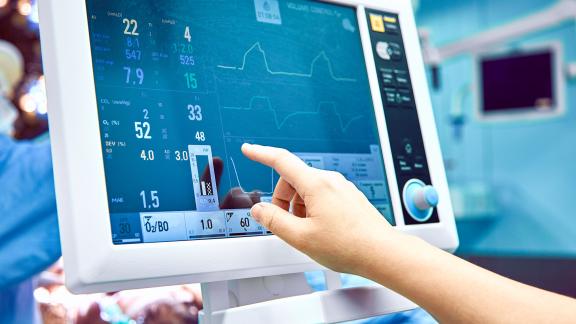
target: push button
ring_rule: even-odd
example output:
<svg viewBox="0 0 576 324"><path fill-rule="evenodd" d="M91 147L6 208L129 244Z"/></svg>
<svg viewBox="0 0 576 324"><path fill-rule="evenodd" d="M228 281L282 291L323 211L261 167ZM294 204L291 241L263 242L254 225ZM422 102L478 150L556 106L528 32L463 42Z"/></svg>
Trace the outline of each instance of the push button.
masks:
<svg viewBox="0 0 576 324"><path fill-rule="evenodd" d="M394 72L395 76L395 80L399 87L401 87L408 88L410 85L408 74L409 73L405 70L395 70Z"/></svg>
<svg viewBox="0 0 576 324"><path fill-rule="evenodd" d="M402 59L403 56L401 47L398 43L388 42L378 42L376 45L376 52L380 58L386 61L394 60L396 61Z"/></svg>
<svg viewBox="0 0 576 324"><path fill-rule="evenodd" d="M396 81L394 72L390 69L381 69L381 74L382 80L384 85L388 87L395 87L396 85Z"/></svg>
<svg viewBox="0 0 576 324"><path fill-rule="evenodd" d="M398 91L398 103L404 105L408 106L412 106L413 105L413 101L412 96L409 90L402 90L402 89Z"/></svg>
<svg viewBox="0 0 576 324"><path fill-rule="evenodd" d="M426 184L420 180L416 179L409 180L404 187L403 194L403 199L405 208L413 219L419 222L426 222L431 218L434 208L439 204L439 197L435 188Z"/></svg>

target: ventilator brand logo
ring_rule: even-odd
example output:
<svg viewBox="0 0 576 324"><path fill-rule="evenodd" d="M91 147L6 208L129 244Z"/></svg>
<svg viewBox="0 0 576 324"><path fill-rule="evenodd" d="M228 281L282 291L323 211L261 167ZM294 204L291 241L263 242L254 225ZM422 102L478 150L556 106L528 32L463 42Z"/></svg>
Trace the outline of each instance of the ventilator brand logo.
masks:
<svg viewBox="0 0 576 324"><path fill-rule="evenodd" d="M280 12L280 8L278 0L254 0L255 5L255 9L257 21L265 23L281 25L282 21Z"/></svg>

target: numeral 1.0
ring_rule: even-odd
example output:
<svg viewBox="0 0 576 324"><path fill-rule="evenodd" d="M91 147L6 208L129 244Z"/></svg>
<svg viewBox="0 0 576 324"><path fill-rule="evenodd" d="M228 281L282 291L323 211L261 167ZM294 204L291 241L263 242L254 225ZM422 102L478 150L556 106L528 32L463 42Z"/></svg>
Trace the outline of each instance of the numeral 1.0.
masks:
<svg viewBox="0 0 576 324"><path fill-rule="evenodd" d="M213 223L211 219L207 219L205 222L205 220L201 220L201 225L203 230L209 229L213 229Z"/></svg>

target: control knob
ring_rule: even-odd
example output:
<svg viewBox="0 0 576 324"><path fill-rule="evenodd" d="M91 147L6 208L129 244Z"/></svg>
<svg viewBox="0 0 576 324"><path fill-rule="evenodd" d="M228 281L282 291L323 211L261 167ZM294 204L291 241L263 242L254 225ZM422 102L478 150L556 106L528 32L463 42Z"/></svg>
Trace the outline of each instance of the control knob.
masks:
<svg viewBox="0 0 576 324"><path fill-rule="evenodd" d="M405 208L413 219L419 222L425 222L429 220L433 214L433 210L439 204L439 197L437 191L433 186L427 185L422 181L417 179L409 180L404 187L403 194L403 200Z"/></svg>

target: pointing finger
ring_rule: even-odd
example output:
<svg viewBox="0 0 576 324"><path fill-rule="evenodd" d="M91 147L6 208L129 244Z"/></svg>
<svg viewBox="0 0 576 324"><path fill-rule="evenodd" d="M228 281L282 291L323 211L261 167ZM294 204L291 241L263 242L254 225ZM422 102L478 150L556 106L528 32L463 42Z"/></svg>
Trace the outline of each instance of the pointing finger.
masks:
<svg viewBox="0 0 576 324"><path fill-rule="evenodd" d="M242 145L242 151L248 158L252 160L273 168L280 174L280 176L299 192L301 193L305 191L309 178L308 176L310 172L311 168L295 155L283 149L265 146L247 144Z"/></svg>

